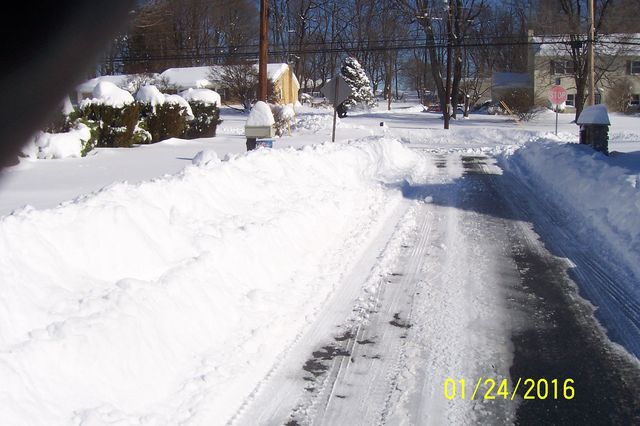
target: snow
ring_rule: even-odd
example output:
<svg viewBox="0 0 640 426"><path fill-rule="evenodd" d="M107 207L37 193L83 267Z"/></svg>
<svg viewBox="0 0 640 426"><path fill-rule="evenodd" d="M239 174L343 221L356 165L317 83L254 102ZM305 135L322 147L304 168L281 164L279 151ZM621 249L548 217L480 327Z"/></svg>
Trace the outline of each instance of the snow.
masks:
<svg viewBox="0 0 640 426"><path fill-rule="evenodd" d="M64 116L69 116L74 110L73 106L68 95L63 100L61 110Z"/></svg>
<svg viewBox="0 0 640 426"><path fill-rule="evenodd" d="M201 151L196 154L192 160L192 164L199 167L204 167L218 163L220 160L217 155L217 153L213 150L204 150L206 151Z"/></svg>
<svg viewBox="0 0 640 426"><path fill-rule="evenodd" d="M92 93L93 99L86 99L81 102L81 106L92 104L97 104L113 106L113 107L120 108L126 105L134 102L134 98L128 91L121 89L111 82L105 81L101 81L94 88Z"/></svg>
<svg viewBox="0 0 640 426"><path fill-rule="evenodd" d="M147 85L142 87L141 87L135 95L135 100L143 103L150 104L154 110L157 105L162 105L165 101L165 97L156 86L152 85Z"/></svg>
<svg viewBox="0 0 640 426"><path fill-rule="evenodd" d="M412 312L404 369L398 370L390 346L380 349L387 364L400 389L419 389L425 417L436 424L448 419L457 424L468 420L469 401L443 401L440 376L508 376L511 350L505 301L494 287L516 272L501 243L514 229L529 228L530 241L538 241L532 223L467 202L486 189L464 178L460 156L481 154L499 158L499 167L487 160L495 178L515 176L554 206L580 236L594 243L581 251L601 251L619 259L640 277L640 191L640 136L638 118L611 113L610 158L577 144L578 131L573 114L559 114L559 136L553 136L555 113L544 114L529 123L517 124L509 117L472 114L468 120L453 120L449 131L442 130L441 114L425 113L422 107L410 102L361 113L353 113L338 122L336 144L331 143L332 109L299 107L294 135L281 137L278 148L245 153L245 114L224 108L217 138L190 140L173 139L132 149L96 149L87 157L44 162L27 159L1 172L0 187L0 335L0 416L5 424L233 424L254 399L270 400L273 406L283 405L275 395L290 389L270 380L297 371L319 342L306 335L320 316L337 319L336 311L364 327L370 318L387 325L390 318L362 314L387 299L396 301L392 312L398 312L413 295L388 287L378 300L387 279L403 280L420 276L416 289L424 297ZM390 400L396 415L388 423L412 423L411 397ZM412 253L405 277L390 275L401 262L397 253ZM338 322L321 325L319 334L333 339ZM258 123L270 122L264 107L255 108ZM636 278L628 280L628 295L637 295ZM302 362L284 365L289 350ZM56 147L56 135L47 135L47 147ZM435 406L424 403L433 387ZM364 368L357 363L346 372L353 375ZM434 158L447 164L445 169L436 169ZM33 143L31 156L36 157L41 147Z"/></svg>
<svg viewBox="0 0 640 426"><path fill-rule="evenodd" d="M154 111L155 111L156 106L165 104L166 103L179 105L183 107L186 111L187 116L190 120L194 118L192 110L187 100L183 97L179 95L165 94L161 93L157 87L152 85L140 87L136 95L135 99L140 102L146 103L151 105Z"/></svg>
<svg viewBox="0 0 640 426"><path fill-rule="evenodd" d="M597 35L595 47L596 54L615 56L620 55L632 57L640 55L640 51L635 42L640 36L638 33L620 33L618 34L601 34ZM532 42L535 43L534 48L537 55L545 57L569 57L571 53L569 45L570 39L570 35L552 35L550 36L537 36L532 38ZM582 40L587 40L585 36Z"/></svg>
<svg viewBox="0 0 640 426"><path fill-rule="evenodd" d="M280 111L280 115L282 119L289 121L291 121L296 118L295 117L295 111L293 105L289 104L290 105L283 105Z"/></svg>
<svg viewBox="0 0 640 426"><path fill-rule="evenodd" d="M269 63L271 64L267 64L267 78L272 81L278 80L283 73L287 72L289 66L285 63L277 63L273 64Z"/></svg>
<svg viewBox="0 0 640 426"><path fill-rule="evenodd" d="M208 89L196 89L190 88L190 89L180 92L179 95L188 101L194 102L192 101L202 102L206 104L217 105L219 108L222 104L220 95L216 92L212 90Z"/></svg>
<svg viewBox="0 0 640 426"><path fill-rule="evenodd" d="M254 105L251 110L247 119L246 124L247 127L265 127L272 126L275 122L271 109L268 104L262 101L257 101Z"/></svg>
<svg viewBox="0 0 640 426"><path fill-rule="evenodd" d="M201 167L191 166L178 175L136 185L117 184L89 197L49 210L25 209L0 220L0 288L4 297L0 310L0 377L5 391L0 396L0 415L7 424L105 423L117 418L124 424L138 423L173 424L187 421L212 424L228 417L239 405L238 395L246 394L267 372L281 344L294 339L303 323L299 320L325 298L334 285L332 274L345 267L343 257L355 248L370 226L401 193L389 186L420 173L420 156L393 140L342 145L329 144L297 150L262 151Z"/></svg>
<svg viewBox="0 0 640 426"><path fill-rule="evenodd" d="M178 95L169 94L165 94L165 103L173 104L178 105L182 107L186 110L188 120L192 120L194 117L192 110L188 102L182 97Z"/></svg>
<svg viewBox="0 0 640 426"><path fill-rule="evenodd" d="M96 77L85 82L76 87L76 90L82 93L92 93L97 85L100 83L105 82L111 83L121 88L124 88L129 77L129 75L108 75Z"/></svg>
<svg viewBox="0 0 640 426"><path fill-rule="evenodd" d="M586 106L581 113L577 120L578 125L587 124L610 125L609 115L606 106L602 104L597 104L599 105Z"/></svg>
<svg viewBox="0 0 640 426"><path fill-rule="evenodd" d="M179 90L182 90L190 88L201 88L211 85L211 80L210 75L211 67L207 66L202 66L198 67L169 68L160 74L160 79L167 79L169 83L174 86Z"/></svg>
<svg viewBox="0 0 640 426"><path fill-rule="evenodd" d="M507 155L505 166L527 176L540 193L544 193L573 216L581 231L587 235L598 235L618 257L626 259L626 263L635 269L635 273L640 277L640 266L637 261L640 257L640 194L636 183L640 174L640 164L636 163L634 167L625 166L624 161L625 157L633 157L637 160L637 156L618 154L613 158L609 158L587 146L575 144L559 144L552 142L537 141L526 144L511 155Z"/></svg>
<svg viewBox="0 0 640 426"><path fill-rule="evenodd" d="M91 133L89 127L80 123L76 128L64 133L54 133L38 132L25 146L22 151L25 156L34 159L60 159L74 157L81 157L81 153L84 145L91 137Z"/></svg>

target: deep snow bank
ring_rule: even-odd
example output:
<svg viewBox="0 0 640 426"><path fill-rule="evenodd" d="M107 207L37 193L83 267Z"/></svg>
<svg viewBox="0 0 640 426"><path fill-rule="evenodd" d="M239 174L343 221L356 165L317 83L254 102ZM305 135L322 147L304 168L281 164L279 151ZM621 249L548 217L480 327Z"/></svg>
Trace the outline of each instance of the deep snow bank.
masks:
<svg viewBox="0 0 640 426"><path fill-rule="evenodd" d="M526 144L516 151L506 155L503 165L509 170L525 175L528 181L542 193L548 196L559 206L564 207L567 212L575 216L576 230L592 238L594 230L601 237L595 240L607 241L608 249L623 258L636 275L640 276L640 209L640 175L636 175L635 171L615 166L616 160L595 152L589 147L576 144L560 144L549 142L538 141Z"/></svg>
<svg viewBox="0 0 640 426"><path fill-rule="evenodd" d="M0 414L3 424L132 424L225 423L322 304L381 221L401 199L400 191L387 184L431 174L427 161L395 141L370 141L347 145L329 144L297 150L263 150L221 161L206 155L179 175L137 185L116 184L100 192L50 210L24 209L0 220L0 383Z"/></svg>

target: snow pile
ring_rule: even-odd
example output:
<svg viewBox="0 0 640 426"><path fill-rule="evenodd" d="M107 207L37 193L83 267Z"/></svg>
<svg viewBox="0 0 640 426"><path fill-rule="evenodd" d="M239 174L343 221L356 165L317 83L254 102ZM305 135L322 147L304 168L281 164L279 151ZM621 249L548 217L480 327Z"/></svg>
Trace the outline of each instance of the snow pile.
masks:
<svg viewBox="0 0 640 426"><path fill-rule="evenodd" d="M294 108L292 104L287 104L289 105L283 105L279 113L281 119L292 122L295 118L295 112Z"/></svg>
<svg viewBox="0 0 640 426"><path fill-rule="evenodd" d="M192 160L192 164L199 167L204 167L215 164L220 162L217 153L213 150L204 150L206 151L201 151L196 154Z"/></svg>
<svg viewBox="0 0 640 426"><path fill-rule="evenodd" d="M640 257L640 192L636 186L637 178L634 171L613 165L616 161L599 153L594 153L593 149L585 145L536 142L527 144L512 155L506 157L505 168L531 177L528 181L538 186L539 192L547 194L560 206L566 207L567 212L576 216L576 230L587 236L600 234L610 245L609 249L615 252L640 275L640 266L637 261Z"/></svg>
<svg viewBox="0 0 640 426"><path fill-rule="evenodd" d="M64 133L52 133L38 132L25 146L22 150L22 153L29 158L46 159L59 159L71 157L81 157L83 148L91 136L90 128L83 124L78 124L76 128Z"/></svg>
<svg viewBox="0 0 640 426"><path fill-rule="evenodd" d="M437 149L448 148L455 150L466 149L493 151L500 151L500 147L508 147L512 145L521 145L528 142L543 140L552 140L570 142L577 140L577 135L572 133L559 133L557 137L552 133L532 130L491 128L459 127L447 130L439 129L401 130L394 132L401 135L401 141L411 145L432 147Z"/></svg>
<svg viewBox="0 0 640 426"><path fill-rule="evenodd" d="M299 130L306 130L312 133L316 133L324 131L332 128L332 115L328 114L301 114L296 117L296 128ZM336 116L337 123L340 123L340 119Z"/></svg>
<svg viewBox="0 0 640 426"><path fill-rule="evenodd" d="M154 111L157 105L162 105L165 101L165 97L156 86L152 85L146 85L139 89L135 96L135 100L139 102L151 105Z"/></svg>
<svg viewBox="0 0 640 426"><path fill-rule="evenodd" d="M262 101L257 101L251 110L246 122L246 127L263 127L272 126L275 122L271 109L268 104Z"/></svg>
<svg viewBox="0 0 640 426"><path fill-rule="evenodd" d="M190 88L190 89L180 92L179 95L188 101L193 102L201 102L207 104L221 106L221 99L220 95L216 92L212 90L208 89L196 89Z"/></svg>
<svg viewBox="0 0 640 426"><path fill-rule="evenodd" d="M74 112L74 108L70 100L69 96L65 96L62 103L61 108L62 114L65 116L69 116L70 114Z"/></svg>
<svg viewBox="0 0 640 426"><path fill-rule="evenodd" d="M92 94L94 98L82 100L81 107L91 104L97 104L108 105L117 108L121 108L126 105L134 102L133 96L127 91L118 87L113 83L106 81L100 81L95 87Z"/></svg>
<svg viewBox="0 0 640 426"><path fill-rule="evenodd" d="M195 163L206 167L189 166L179 175L137 185L117 184L91 196L49 210L39 211L27 208L0 219L0 379L0 416L5 424L222 424L228 421L290 343L300 334L358 257L368 238L402 199L398 183L431 173L424 158L395 141L369 141L355 144L329 144L297 150L261 150L220 162L204 152Z"/></svg>

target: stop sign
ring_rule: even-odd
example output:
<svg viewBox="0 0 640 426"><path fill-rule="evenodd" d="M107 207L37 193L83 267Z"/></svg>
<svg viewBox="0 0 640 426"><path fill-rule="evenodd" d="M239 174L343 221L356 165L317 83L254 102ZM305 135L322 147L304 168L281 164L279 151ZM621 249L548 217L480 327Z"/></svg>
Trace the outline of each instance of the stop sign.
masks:
<svg viewBox="0 0 640 426"><path fill-rule="evenodd" d="M554 105L559 105L564 103L567 99L567 91L562 86L556 85L550 89L549 96L550 102Z"/></svg>

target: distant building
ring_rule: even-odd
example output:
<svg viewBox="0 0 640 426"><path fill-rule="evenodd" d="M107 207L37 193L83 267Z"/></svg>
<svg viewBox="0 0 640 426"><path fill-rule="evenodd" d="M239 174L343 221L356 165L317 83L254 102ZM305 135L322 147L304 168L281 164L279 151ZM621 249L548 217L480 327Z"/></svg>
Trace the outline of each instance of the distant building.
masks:
<svg viewBox="0 0 640 426"><path fill-rule="evenodd" d="M575 109L577 92L574 76L574 62L571 56L570 35L539 36L535 37L531 31L529 37L530 45L528 59L528 69L526 73L516 73L494 72L492 79L492 101L498 101L508 98L509 94L518 93L518 96L528 96L532 103L551 106L548 100L549 90L556 85L564 87L568 93L568 100L559 107L563 110L571 111ZM640 108L640 47L626 42L640 40L640 34L610 34L599 36L596 46L596 58L595 62L596 84L595 102L605 104L611 111L626 111Z"/></svg>
<svg viewBox="0 0 640 426"><path fill-rule="evenodd" d="M611 110L618 111L633 108L637 109L640 104L640 48L625 41L636 41L640 38L640 34L610 34L599 36L596 46L595 65L596 83L595 104L604 103ZM547 100L550 87L560 85L568 91L568 100L560 107L570 110L575 109L577 92L573 75L574 62L571 57L571 49L568 35L534 37L532 33L530 36L531 46L529 58L529 74L534 84L535 97L542 100Z"/></svg>

